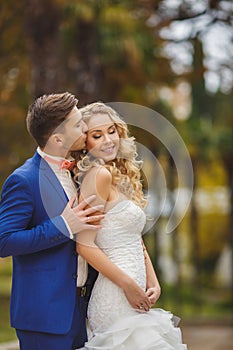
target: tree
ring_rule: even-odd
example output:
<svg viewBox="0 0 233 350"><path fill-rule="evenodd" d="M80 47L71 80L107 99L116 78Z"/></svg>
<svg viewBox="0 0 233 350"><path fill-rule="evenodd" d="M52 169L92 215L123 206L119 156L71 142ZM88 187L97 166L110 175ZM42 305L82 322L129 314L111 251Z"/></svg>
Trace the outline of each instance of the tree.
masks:
<svg viewBox="0 0 233 350"><path fill-rule="evenodd" d="M35 98L46 93L57 92L61 91L62 85L63 72L61 69L61 62L62 56L60 34L61 9L56 0L30 0L27 5L26 14L25 25L27 36L28 50L31 66L31 87L32 97Z"/></svg>

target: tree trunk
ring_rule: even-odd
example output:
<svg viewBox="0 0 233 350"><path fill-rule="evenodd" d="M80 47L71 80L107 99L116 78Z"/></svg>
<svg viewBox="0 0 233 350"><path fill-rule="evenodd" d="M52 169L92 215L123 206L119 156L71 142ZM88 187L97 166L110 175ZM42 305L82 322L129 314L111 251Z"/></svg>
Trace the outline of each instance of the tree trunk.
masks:
<svg viewBox="0 0 233 350"><path fill-rule="evenodd" d="M195 198L196 193L197 175L196 166L197 168L197 162L193 156L192 160L194 176L193 194L191 203L190 214L190 230L191 252L191 261L194 268L194 276L192 282L194 294L194 299L196 306L201 306L201 298L200 300L201 292L201 267L200 256L199 231L199 227L198 223L199 223L198 211Z"/></svg>
<svg viewBox="0 0 233 350"><path fill-rule="evenodd" d="M232 297L233 295L233 171L232 154L228 154L228 156L226 155L222 155L223 162L225 170L227 174L228 183L228 187L230 192L230 204L229 202L230 207L229 218L228 223L229 221L228 227L227 242L229 246L231 249L231 273L232 271L231 279L231 283Z"/></svg>
<svg viewBox="0 0 233 350"><path fill-rule="evenodd" d="M179 310L181 309L182 305L182 293L181 295L182 282L180 268L180 256L179 251L180 253L179 240L179 229L177 225L171 234L171 255L174 263L176 267L177 273L175 287L173 291L175 300L176 301L176 305L179 305ZM173 160L171 156L169 154L168 163L168 169L167 182L171 198L171 207L174 208L175 203L174 199L174 195L176 187L175 183L176 177L176 168ZM173 219L176 220L176 217Z"/></svg>
<svg viewBox="0 0 233 350"><path fill-rule="evenodd" d="M28 39L28 49L31 62L31 85L32 97L35 98L43 94L48 93L60 92L61 87L62 75L60 62L61 56L61 50L59 30L60 18L60 9L57 3L53 0L30 0L27 7L26 18L26 35Z"/></svg>
<svg viewBox="0 0 233 350"><path fill-rule="evenodd" d="M102 93L103 89L102 87L104 83L103 80L104 80L103 73L99 58L98 51L98 25L95 24L98 23L98 19L93 22L86 22L85 19L79 18L76 27L76 34L75 34L77 46L76 47L76 51L77 65L75 73L76 77L75 84L75 88L79 99L81 103L80 106L92 102L99 100L103 100L104 93ZM96 18L98 18L98 6L96 6Z"/></svg>

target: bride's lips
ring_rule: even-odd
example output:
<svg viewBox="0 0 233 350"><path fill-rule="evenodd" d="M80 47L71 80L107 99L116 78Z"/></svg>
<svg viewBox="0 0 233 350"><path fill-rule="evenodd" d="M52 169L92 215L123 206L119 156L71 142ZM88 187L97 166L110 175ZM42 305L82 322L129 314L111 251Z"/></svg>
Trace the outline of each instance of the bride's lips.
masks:
<svg viewBox="0 0 233 350"><path fill-rule="evenodd" d="M106 149L101 149L101 151L105 153L110 154L114 152L116 147L115 146L115 145L112 146L104 148Z"/></svg>

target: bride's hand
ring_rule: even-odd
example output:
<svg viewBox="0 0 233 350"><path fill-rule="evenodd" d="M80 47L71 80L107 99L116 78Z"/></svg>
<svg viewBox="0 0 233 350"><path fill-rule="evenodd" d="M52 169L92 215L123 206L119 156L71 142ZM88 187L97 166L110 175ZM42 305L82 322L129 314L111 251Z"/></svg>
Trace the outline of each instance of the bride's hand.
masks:
<svg viewBox="0 0 233 350"><path fill-rule="evenodd" d="M139 287L132 279L130 282L125 284L123 288L125 295L132 307L138 310L149 311L151 306L151 303L149 298L146 294L141 287Z"/></svg>
<svg viewBox="0 0 233 350"><path fill-rule="evenodd" d="M160 287L156 286L157 287L152 287L147 289L146 294L148 296L151 303L151 305L152 307L159 298L161 293L161 291Z"/></svg>

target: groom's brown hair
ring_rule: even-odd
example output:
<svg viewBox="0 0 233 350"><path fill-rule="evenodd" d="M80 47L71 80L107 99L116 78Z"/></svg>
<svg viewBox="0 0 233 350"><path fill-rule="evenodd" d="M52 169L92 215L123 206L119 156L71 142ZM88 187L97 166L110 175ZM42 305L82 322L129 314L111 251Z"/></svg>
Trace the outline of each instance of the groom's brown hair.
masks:
<svg viewBox="0 0 233 350"><path fill-rule="evenodd" d="M29 132L36 141L38 145L42 148L44 148L49 138L57 127L63 123L67 116L77 104L78 102L77 98L73 95L67 92L64 93L44 95L36 99L29 107L26 120L27 124L27 128Z"/></svg>

